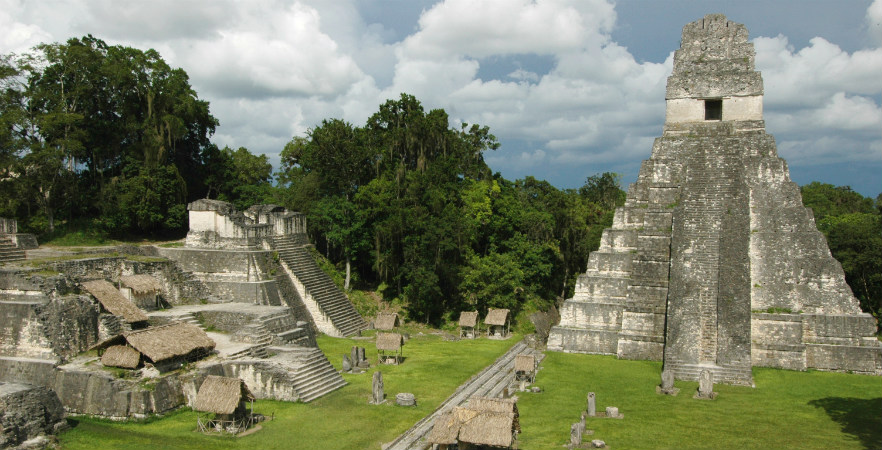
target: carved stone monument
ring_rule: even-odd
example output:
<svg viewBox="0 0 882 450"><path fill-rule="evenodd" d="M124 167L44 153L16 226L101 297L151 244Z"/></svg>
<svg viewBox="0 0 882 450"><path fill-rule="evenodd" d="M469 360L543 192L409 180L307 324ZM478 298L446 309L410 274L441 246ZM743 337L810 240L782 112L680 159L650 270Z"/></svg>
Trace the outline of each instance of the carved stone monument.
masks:
<svg viewBox="0 0 882 450"><path fill-rule="evenodd" d="M707 399L711 400L716 397L717 393L713 391L714 377L713 372L709 370L702 370L699 377L699 386L694 397L697 399Z"/></svg>
<svg viewBox="0 0 882 450"><path fill-rule="evenodd" d="M595 392L589 392L587 396L587 407L586 411L589 417L596 417L596 409Z"/></svg>
<svg viewBox="0 0 882 450"><path fill-rule="evenodd" d="M679 393L679 388L674 387L674 376L672 371L666 369L662 371L661 376L661 384L656 387L656 392L660 394L670 395L675 396Z"/></svg>
<svg viewBox="0 0 882 450"><path fill-rule="evenodd" d="M352 363L350 359L349 355L343 355L342 364L342 371L347 373L351 371L352 369Z"/></svg>
<svg viewBox="0 0 882 450"><path fill-rule="evenodd" d="M583 428L581 423L574 423L571 425L570 442L570 448L579 447L582 443L582 436Z"/></svg>
<svg viewBox="0 0 882 450"><path fill-rule="evenodd" d="M373 374L372 383L372 397L371 404L381 404L385 402L384 385L382 373L378 370Z"/></svg>
<svg viewBox="0 0 882 450"><path fill-rule="evenodd" d="M603 232L599 250L590 255L586 273L579 277L574 296L562 305L560 324L550 331L548 350L616 355L624 359L661 359L677 380L697 381L701 369L711 370L717 382L752 386L752 365L801 370L812 368L882 375L882 344L874 337L875 319L862 311L846 281L840 264L832 258L824 238L815 226L812 212L803 206L798 185L790 180L787 164L778 157L774 138L766 133L763 117L763 80L754 67L755 52L745 27L715 13L684 26L680 49L675 52L673 74L667 79L665 131L654 143L650 159L643 162L636 182L629 187L625 205L616 210L612 227Z"/></svg>

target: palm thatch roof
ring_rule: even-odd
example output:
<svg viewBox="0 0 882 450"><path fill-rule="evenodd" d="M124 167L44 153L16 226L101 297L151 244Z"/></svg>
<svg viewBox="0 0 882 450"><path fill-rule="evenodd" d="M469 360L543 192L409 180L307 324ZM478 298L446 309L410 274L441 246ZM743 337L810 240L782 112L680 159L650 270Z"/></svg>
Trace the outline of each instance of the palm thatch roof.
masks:
<svg viewBox="0 0 882 450"><path fill-rule="evenodd" d="M131 369L136 368L140 362L140 353L136 350L130 347L122 345L115 345L109 347L104 353L101 358L101 363L105 366L117 367Z"/></svg>
<svg viewBox="0 0 882 450"><path fill-rule="evenodd" d="M209 375L203 382L198 392L193 405L193 410L221 414L233 414L242 400L254 400L254 397L245 384L243 379Z"/></svg>
<svg viewBox="0 0 882 450"><path fill-rule="evenodd" d="M515 364L514 368L515 372L523 371L524 372L531 372L535 370L535 357L532 355L517 355L515 360Z"/></svg>
<svg viewBox="0 0 882 450"><path fill-rule="evenodd" d="M376 329L381 330L391 330L400 325L400 321L399 317L397 313L379 313L376 318L374 325Z"/></svg>
<svg viewBox="0 0 882 450"><path fill-rule="evenodd" d="M376 346L378 350L389 351L396 351L400 350L403 344L403 339L402 335L395 333L378 333L377 336Z"/></svg>
<svg viewBox="0 0 882 450"><path fill-rule="evenodd" d="M202 329L195 325L182 322L176 322L171 324L125 333L124 337L129 344L155 363L156 362L176 357L187 355L196 350L210 351L215 348L215 343Z"/></svg>
<svg viewBox="0 0 882 450"><path fill-rule="evenodd" d="M457 443L457 440L461 424L457 419L453 411L439 414L434 421L432 429L427 437L427 442L434 444L449 445Z"/></svg>
<svg viewBox="0 0 882 450"><path fill-rule="evenodd" d="M94 280L81 283L83 287L100 302L103 307L113 315L120 316L128 323L140 322L148 320L147 316L136 306L130 301L124 297L114 285L105 280Z"/></svg>
<svg viewBox="0 0 882 450"><path fill-rule="evenodd" d="M459 322L459 326L464 327L474 327L477 325L478 317L478 311L462 311L460 317Z"/></svg>
<svg viewBox="0 0 882 450"><path fill-rule="evenodd" d="M514 437L514 431L515 415L511 413L499 413L487 411L482 411L476 415L470 420L463 423L459 431L459 441L473 444L500 447L511 447Z"/></svg>
<svg viewBox="0 0 882 450"><path fill-rule="evenodd" d="M161 284L157 279L149 275L143 274L138 274L134 275L120 276L120 282L122 286L131 289L134 293L139 295L156 293L161 291Z"/></svg>
<svg viewBox="0 0 882 450"><path fill-rule="evenodd" d="M460 442L489 446L502 447L508 447L512 445L514 432L518 430L516 413L477 409L470 407L456 407L452 411L439 415L433 424L433 428L427 437L427 441L433 444L444 444L448 445Z"/></svg>
<svg viewBox="0 0 882 450"><path fill-rule="evenodd" d="M487 315L485 320L485 324L489 325L502 326L506 324L509 311L508 309L490 309Z"/></svg>
<svg viewBox="0 0 882 450"><path fill-rule="evenodd" d="M480 411L501 412L518 414L517 403L517 397L507 398L495 398L478 396L474 396L469 399L468 408Z"/></svg>

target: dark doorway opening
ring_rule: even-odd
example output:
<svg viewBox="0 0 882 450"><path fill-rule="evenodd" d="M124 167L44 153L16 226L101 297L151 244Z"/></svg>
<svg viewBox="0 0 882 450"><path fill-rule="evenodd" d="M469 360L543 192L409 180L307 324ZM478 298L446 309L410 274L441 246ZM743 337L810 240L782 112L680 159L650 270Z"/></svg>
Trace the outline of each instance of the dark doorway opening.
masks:
<svg viewBox="0 0 882 450"><path fill-rule="evenodd" d="M706 99L705 102L705 120L722 120L722 99Z"/></svg>

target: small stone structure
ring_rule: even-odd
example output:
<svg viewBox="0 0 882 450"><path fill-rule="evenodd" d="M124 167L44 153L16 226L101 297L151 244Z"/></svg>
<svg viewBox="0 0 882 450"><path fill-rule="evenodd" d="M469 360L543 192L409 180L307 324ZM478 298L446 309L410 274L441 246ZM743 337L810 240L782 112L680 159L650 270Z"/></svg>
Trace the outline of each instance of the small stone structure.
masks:
<svg viewBox="0 0 882 450"><path fill-rule="evenodd" d="M803 207L799 187L790 180L787 165L777 154L774 138L766 133L763 118L763 81L754 67L755 52L746 28L717 13L685 25L666 92L666 117L663 135L655 141L650 159L643 162L637 181L629 187L626 203L616 210L612 227L603 232L599 249L590 255L586 273L578 278L574 296L562 305L560 324L552 329L548 341L548 350L616 355L620 358L663 360L676 379L697 381L701 370L711 370L719 383L752 385L752 365L800 370L811 368L881 375L882 371L882 344L875 338L876 322L872 316L862 312L845 279L841 266L831 256L823 235L817 230L811 211Z"/></svg>
<svg viewBox="0 0 882 450"><path fill-rule="evenodd" d="M502 448L510 448L517 443L517 436L520 431L519 416L516 402L518 398L504 399L481 397L472 397L466 407L456 407L452 410L436 417L432 429L427 438L427 442L436 445L439 450L445 450L456 444L459 448L483 448L487 447Z"/></svg>
<svg viewBox="0 0 882 450"><path fill-rule="evenodd" d="M484 322L487 327L487 333L488 337L493 338L506 339L509 334L509 309L490 309L488 312Z"/></svg>
<svg viewBox="0 0 882 450"><path fill-rule="evenodd" d="M594 392L589 392L587 395L587 403L586 412L589 417L596 417L596 397Z"/></svg>
<svg viewBox="0 0 882 450"><path fill-rule="evenodd" d="M160 307L159 299L162 292L162 285L155 277L145 274L137 274L133 275L124 275L120 277L120 291L125 298L140 308L149 310L156 309Z"/></svg>
<svg viewBox="0 0 882 450"><path fill-rule="evenodd" d="M413 393L397 393L396 396L396 404L399 406L416 406L416 399Z"/></svg>
<svg viewBox="0 0 882 450"><path fill-rule="evenodd" d="M713 391L714 377L712 370L704 370L700 372L699 381L699 386L693 398L711 400L716 399L717 393Z"/></svg>
<svg viewBox="0 0 882 450"><path fill-rule="evenodd" d="M384 385L382 372L378 370L373 373L372 379L372 397L370 403L375 405L384 403L386 401L385 396L384 389Z"/></svg>
<svg viewBox="0 0 882 450"><path fill-rule="evenodd" d="M476 338L478 333L477 329L478 321L478 311L462 311L459 319L460 333L460 338L465 338L472 339Z"/></svg>
<svg viewBox="0 0 882 450"><path fill-rule="evenodd" d="M674 387L674 377L673 373L669 370L663 370L661 373L661 384L656 387L656 392L660 394L675 396L680 392L679 388Z"/></svg>
<svg viewBox="0 0 882 450"><path fill-rule="evenodd" d="M54 435L67 427L64 418L64 410L60 401L55 392L47 388L21 384L0 382L0 448L10 448L41 436Z"/></svg>
<svg viewBox="0 0 882 450"><path fill-rule="evenodd" d="M303 214L289 211L277 205L255 205L243 212L238 211L229 202L207 199L200 199L188 204L189 218L189 230L186 241L187 247L232 248L238 248L258 246L264 238L306 232L306 220Z"/></svg>

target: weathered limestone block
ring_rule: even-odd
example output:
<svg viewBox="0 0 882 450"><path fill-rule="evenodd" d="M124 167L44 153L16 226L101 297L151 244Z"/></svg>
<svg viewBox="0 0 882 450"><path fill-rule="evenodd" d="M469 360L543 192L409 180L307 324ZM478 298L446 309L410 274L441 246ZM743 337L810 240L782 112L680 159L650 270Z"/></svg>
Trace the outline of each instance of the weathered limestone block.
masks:
<svg viewBox="0 0 882 450"><path fill-rule="evenodd" d="M0 448L13 447L38 436L55 434L65 426L64 417L64 410L55 392L47 388L22 384L0 382Z"/></svg>

